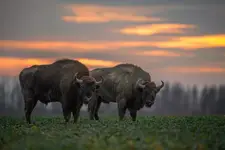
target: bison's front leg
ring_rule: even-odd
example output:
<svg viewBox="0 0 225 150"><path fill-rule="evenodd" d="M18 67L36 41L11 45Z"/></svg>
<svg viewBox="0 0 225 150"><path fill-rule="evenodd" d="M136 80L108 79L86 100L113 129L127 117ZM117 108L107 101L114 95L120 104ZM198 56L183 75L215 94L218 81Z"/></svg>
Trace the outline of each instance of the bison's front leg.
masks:
<svg viewBox="0 0 225 150"><path fill-rule="evenodd" d="M137 110L130 109L132 110L130 110L129 108L130 115L132 119L132 121L136 121L137 111Z"/></svg>
<svg viewBox="0 0 225 150"><path fill-rule="evenodd" d="M122 120L123 120L124 117L126 112L127 107L126 106L126 100L124 99L122 99L117 102L118 104L118 112L120 122Z"/></svg>
<svg viewBox="0 0 225 150"><path fill-rule="evenodd" d="M73 123L76 123L78 119L80 114L80 110L83 104L84 103L79 102L81 103L77 103L79 104L77 105L76 106L73 110L73 115L74 119Z"/></svg>
<svg viewBox="0 0 225 150"><path fill-rule="evenodd" d="M94 116L96 120L99 120L98 112L101 104L101 99L99 98L97 102L97 104Z"/></svg>
<svg viewBox="0 0 225 150"><path fill-rule="evenodd" d="M71 111L70 106L68 106L66 99L63 99L62 102L62 109L65 122L66 123L68 123L70 119L71 115Z"/></svg>
<svg viewBox="0 0 225 150"><path fill-rule="evenodd" d="M70 119L71 115L71 111L69 109L64 107L63 110L63 114L65 122L66 123L68 123Z"/></svg>

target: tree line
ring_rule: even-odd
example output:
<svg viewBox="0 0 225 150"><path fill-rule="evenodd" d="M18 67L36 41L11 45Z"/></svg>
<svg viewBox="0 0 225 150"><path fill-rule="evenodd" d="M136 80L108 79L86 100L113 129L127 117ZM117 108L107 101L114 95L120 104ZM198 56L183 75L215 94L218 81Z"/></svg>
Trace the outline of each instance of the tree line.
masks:
<svg viewBox="0 0 225 150"><path fill-rule="evenodd" d="M151 109L146 108L142 109L139 113L139 115L225 115L225 85L221 85L217 86L214 85L210 86L204 86L202 90L196 85L191 86L187 87L180 83L172 83L166 82L164 87L157 96L154 104ZM0 115L6 115L19 116L23 115L24 111L24 103L19 84L17 77L0 77ZM61 115L62 111L59 103L52 103L50 108L46 107L43 103L38 103L34 111L34 115ZM99 114L102 115L117 115L117 108L116 104L111 103L109 104L103 104L100 109ZM80 113L86 115L87 115L86 108Z"/></svg>

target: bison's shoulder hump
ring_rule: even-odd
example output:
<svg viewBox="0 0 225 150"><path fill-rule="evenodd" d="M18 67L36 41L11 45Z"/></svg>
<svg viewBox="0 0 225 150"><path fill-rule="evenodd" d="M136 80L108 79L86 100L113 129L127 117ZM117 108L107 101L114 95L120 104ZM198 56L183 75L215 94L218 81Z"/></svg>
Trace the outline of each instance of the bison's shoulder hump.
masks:
<svg viewBox="0 0 225 150"><path fill-rule="evenodd" d="M74 63L80 63L78 62L80 61L71 59L65 58L61 59L59 59L54 62L53 64L61 64Z"/></svg>
<svg viewBox="0 0 225 150"><path fill-rule="evenodd" d="M74 62L73 60L69 59L58 59L60 60L56 60L53 64L61 63Z"/></svg>

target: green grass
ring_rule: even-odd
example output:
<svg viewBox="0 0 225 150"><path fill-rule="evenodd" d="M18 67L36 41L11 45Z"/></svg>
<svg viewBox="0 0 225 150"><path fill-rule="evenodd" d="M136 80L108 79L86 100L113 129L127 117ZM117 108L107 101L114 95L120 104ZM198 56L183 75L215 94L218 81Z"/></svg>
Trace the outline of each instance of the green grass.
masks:
<svg viewBox="0 0 225 150"><path fill-rule="evenodd" d="M36 125L27 125L24 120L7 117L0 117L0 149L7 150L15 149L16 150L51 150L67 149L80 150L146 150L151 149L162 150L166 149L177 150L188 149L186 150L205 149L225 149L225 118L222 116L184 117L141 117L139 116L137 121L133 122L129 119L127 119L122 122L117 121L117 118L102 118L100 122L87 120L87 118L81 117L77 124L70 123L66 125L63 124L63 118L57 117L50 118L38 117L34 117L31 119L36 121Z"/></svg>

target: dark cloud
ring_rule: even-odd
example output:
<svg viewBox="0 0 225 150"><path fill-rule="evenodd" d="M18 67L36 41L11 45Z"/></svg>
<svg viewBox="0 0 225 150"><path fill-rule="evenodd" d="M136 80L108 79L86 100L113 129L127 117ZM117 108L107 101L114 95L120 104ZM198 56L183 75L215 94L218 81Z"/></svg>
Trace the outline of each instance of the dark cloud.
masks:
<svg viewBox="0 0 225 150"><path fill-rule="evenodd" d="M64 37L69 37L73 40L90 40L90 38L99 39L103 39L105 32L108 32L107 28L111 28L111 26L108 27L100 24L96 26L89 24L84 24L66 23L61 20L61 18L65 13L66 11L60 3L54 0L40 0L36 1L24 0L18 1L10 0L5 1L1 1L0 10L0 18L3 23L0 27L0 40L28 40L36 38L40 40L47 37L60 37L62 41ZM98 36L95 35L98 34Z"/></svg>
<svg viewBox="0 0 225 150"><path fill-rule="evenodd" d="M8 57L27 58L54 58L68 57L73 58L84 58L97 59L104 60L117 61L121 61L125 59L123 58L127 56L126 55L118 54L120 53L110 52L106 52L108 51L102 52L90 52L86 53L68 52L60 52L54 51L56 52L48 51L28 50L6 50L0 49L0 57ZM129 56L132 57L134 56Z"/></svg>
<svg viewBox="0 0 225 150"><path fill-rule="evenodd" d="M221 18L225 18L225 4L217 4L215 5L202 5L197 8L199 9L190 9L176 10L171 10L166 13L160 13L160 16L167 18L169 21L167 22L176 23L193 24L197 26L197 29L193 30L194 31L191 30L190 32L195 32L195 35L212 34L218 34L225 33L225 27L224 29L225 24L225 20Z"/></svg>
<svg viewBox="0 0 225 150"><path fill-rule="evenodd" d="M35 37L44 36L49 36L53 35L57 31L61 31L60 25L61 27L63 24L60 20L61 11L60 9L56 4L54 0L45 0L47 1L42 0L38 1L31 0L24 0L16 1L12 0L8 0L6 1L1 1L0 10L0 15L1 13L0 19L3 20L3 25L0 29L1 36L0 38L3 39L29 39L29 37L37 36Z"/></svg>
<svg viewBox="0 0 225 150"><path fill-rule="evenodd" d="M35 38L39 40L46 39L52 39L56 38L60 40L104 40L106 39L111 41L120 40L144 40L146 37L141 36L123 35L117 32L111 32L128 26L150 24L149 22L134 23L128 22L113 22L101 24L85 24L69 23L61 21L61 17L66 14L66 10L62 6L62 4L66 4L67 1L44 0L34 1L24 0L18 1L9 0L5 1L1 1L0 10L0 18L3 22L0 27L0 39L11 40L29 40ZM152 5L155 4L168 4L176 6L166 11L160 12L154 17L161 17L166 19L165 23L178 23L193 24L198 26L197 30L192 29L188 30L187 35L221 33L225 32L225 22L223 18L225 17L225 10L221 2L213 5L208 5L213 1L205 1L204 5L194 5L198 1L188 2L193 5L183 5L186 3L177 4L177 0L170 2L163 0L158 1L148 1L149 5L142 3L142 1L138 2L142 6L149 7L149 11L151 11ZM118 7L124 4L129 5L138 1L131 0L133 1L118 2ZM151 40L155 38L150 36L147 38ZM94 2L105 3L99 0ZM69 1L74 3L78 2L80 1ZM171 36L171 34L165 35L159 34L165 36ZM94 1L85 1L91 3ZM198 9L193 9L194 6Z"/></svg>

